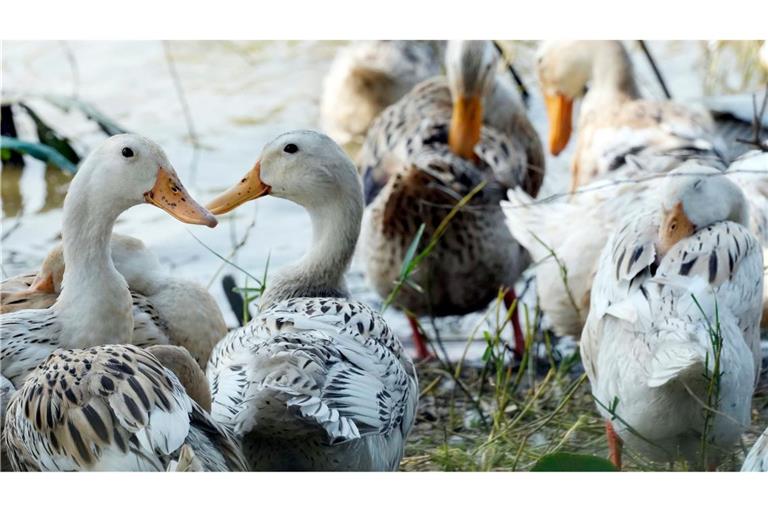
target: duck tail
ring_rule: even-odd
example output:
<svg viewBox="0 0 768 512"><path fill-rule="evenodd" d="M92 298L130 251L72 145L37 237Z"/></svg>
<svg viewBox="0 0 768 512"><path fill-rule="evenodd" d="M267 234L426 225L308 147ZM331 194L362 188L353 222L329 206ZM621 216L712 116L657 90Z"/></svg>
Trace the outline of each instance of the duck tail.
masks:
<svg viewBox="0 0 768 512"><path fill-rule="evenodd" d="M522 189L519 187L508 190L508 200L500 202L505 216L507 226L515 240L527 250L534 261L539 261L549 256L550 252L548 246L551 248L549 233L543 223L547 217L542 206L535 204L535 200Z"/></svg>

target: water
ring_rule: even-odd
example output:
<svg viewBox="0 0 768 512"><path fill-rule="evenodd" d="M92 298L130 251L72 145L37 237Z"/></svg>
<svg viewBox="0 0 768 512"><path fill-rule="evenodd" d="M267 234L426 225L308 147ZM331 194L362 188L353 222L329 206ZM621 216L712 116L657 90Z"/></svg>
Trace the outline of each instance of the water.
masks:
<svg viewBox="0 0 768 512"><path fill-rule="evenodd" d="M23 96L42 118L72 140L82 155L105 136L78 112L65 113L38 97L46 94L75 95L89 102L128 129L150 137L164 147L186 187L203 203L239 179L253 165L266 141L287 130L319 127L319 101L322 79L340 42L247 42L209 41L195 42L5 42L3 48L3 98ZM232 327L237 321L227 306L220 284L221 261L193 238L189 232L222 255L229 256L252 222L256 222L243 246L231 259L256 276L262 275L267 258L271 257L270 272L296 259L308 248L311 232L308 216L302 209L286 201L268 197L244 206L224 218L216 230L179 223L157 208L139 205L121 216L115 230L142 239L173 274L209 285ZM69 177L57 169L48 169L40 162L26 157L23 171L7 167L2 171L2 278L36 269L60 234L61 206ZM705 58L707 46L699 42L655 42L650 45L677 99L693 99L703 95L707 86ZM533 95L530 116L544 138L547 121L532 71L535 44L528 42L507 45ZM550 160L543 194L565 190L569 150ZM482 319L480 314L440 321L441 330L447 338L460 339ZM355 260L348 279L355 295L376 305L382 301L365 284L361 262ZM631 48L642 88L649 97L660 97L660 90L638 50ZM170 71L166 51L172 57L184 91L199 148L195 150L182 105ZM398 312L389 310L385 316L404 340L410 338L407 324ZM30 118L17 112L16 119L21 139L37 139ZM724 75L731 89L738 82L733 73Z"/></svg>

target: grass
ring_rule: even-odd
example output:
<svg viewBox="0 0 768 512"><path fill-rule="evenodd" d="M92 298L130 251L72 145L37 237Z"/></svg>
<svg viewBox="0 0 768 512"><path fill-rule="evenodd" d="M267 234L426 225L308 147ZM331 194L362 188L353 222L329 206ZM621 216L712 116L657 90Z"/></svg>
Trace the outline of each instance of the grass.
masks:
<svg viewBox="0 0 768 512"><path fill-rule="evenodd" d="M567 452L569 461L587 460L590 465L609 456L603 421L597 407L603 407L618 421L643 438L616 413L617 402L601 405L592 394L578 354L564 355L558 352L550 334L539 328L540 311L522 308L521 323L525 331L526 350L519 362L514 360L506 335L517 303L506 309L503 304L503 290L499 290L495 307L490 308L486 316L491 318L492 328L471 334L466 343L485 343L485 350L480 364L466 365L463 357L456 363L447 360L437 328L435 340L430 340L435 358L417 365L421 388L420 400L416 423L408 442L401 469L407 471L531 471L545 456L549 467L557 466L553 454ZM723 343L716 307L712 325L706 318L712 344L714 360L706 375L706 402L703 406L702 467L709 466L709 431L719 403L720 359ZM666 464L654 463L625 446L623 470L628 471L682 471L693 469L683 460ZM744 443L724 458L716 470L733 471L740 469L747 448L760 433L763 421L756 421L744 437ZM400 283L405 283L411 273L436 245L435 237L416 259L416 249L424 233L420 229L407 254L400 277ZM761 389L755 396L754 416L766 408L766 389ZM568 291L567 274L553 250L549 249L561 269L560 274ZM451 219L458 209L469 202L466 197L449 214ZM396 299L396 291L387 298L386 307Z"/></svg>

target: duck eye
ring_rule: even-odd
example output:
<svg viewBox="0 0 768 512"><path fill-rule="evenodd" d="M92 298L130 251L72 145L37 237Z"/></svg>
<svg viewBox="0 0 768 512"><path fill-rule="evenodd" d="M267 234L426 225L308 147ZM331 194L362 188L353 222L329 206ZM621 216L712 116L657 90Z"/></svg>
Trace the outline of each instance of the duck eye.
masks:
<svg viewBox="0 0 768 512"><path fill-rule="evenodd" d="M290 143L284 147L284 152L291 154L296 153L299 149L296 144Z"/></svg>
<svg viewBox="0 0 768 512"><path fill-rule="evenodd" d="M130 158L134 156L134 154L133 150L129 147L125 147L123 148L122 149L122 155L127 158Z"/></svg>

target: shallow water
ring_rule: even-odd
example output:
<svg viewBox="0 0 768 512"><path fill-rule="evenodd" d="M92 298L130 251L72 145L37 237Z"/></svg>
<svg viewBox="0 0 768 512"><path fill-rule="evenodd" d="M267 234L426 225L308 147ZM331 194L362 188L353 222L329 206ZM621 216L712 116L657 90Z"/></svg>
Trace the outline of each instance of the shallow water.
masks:
<svg viewBox="0 0 768 512"><path fill-rule="evenodd" d="M189 191L203 203L239 179L252 165L266 141L287 130L319 127L318 108L322 79L340 42L244 42L212 41L198 42L5 42L3 46L3 98L22 96L50 124L73 141L81 155L105 136L79 113L66 113L38 98L44 94L75 95L91 103L126 128L144 134L162 144ZM115 231L141 238L173 273L209 285L232 326L237 322L227 305L220 284L221 261L196 241L190 233L222 255L228 256L254 220L255 224L242 248L230 258L254 275L261 276L269 255L271 273L300 256L312 238L308 216L294 204L269 197L243 207L224 218L216 230L179 223L160 210L147 206L135 207L120 217ZM2 170L2 278L35 269L59 235L62 203L69 177L58 169L47 169L38 161L26 157L24 170L7 167ZM652 42L651 47L677 100L702 97L707 87L705 57L707 45L700 42ZM532 71L534 44L529 42L507 45L532 94L530 114L541 135L545 134L546 120ZM543 194L565 190L568 152L550 160ZM446 338L461 339L482 317L478 314L438 322ZM660 97L660 90L636 45L630 45L642 88L649 97ZM381 301L366 285L359 260L354 263L348 279L355 295L379 305ZM184 91L199 148L195 151L180 99L172 79L166 52L171 56ZM740 69L721 60L718 69L725 69L720 89L739 89ZM37 140L30 119L17 111L16 120L21 139ZM404 340L410 338L407 324L399 313L389 310L386 317ZM235 275L242 284L240 273L231 267L224 270Z"/></svg>

